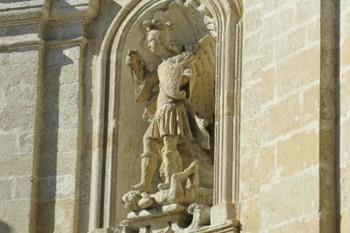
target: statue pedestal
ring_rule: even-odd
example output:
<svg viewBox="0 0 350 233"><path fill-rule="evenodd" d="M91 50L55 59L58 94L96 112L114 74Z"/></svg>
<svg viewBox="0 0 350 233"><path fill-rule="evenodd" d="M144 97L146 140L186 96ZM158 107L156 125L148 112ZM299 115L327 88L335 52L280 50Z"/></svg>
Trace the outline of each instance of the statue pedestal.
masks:
<svg viewBox="0 0 350 233"><path fill-rule="evenodd" d="M128 214L127 219L122 222L117 228L117 233L240 233L240 223L236 220L229 220L217 225L211 225L205 220L209 217L204 212L210 212L210 207L198 206L199 212L195 212L193 216L188 213L188 207L174 204L155 209L149 210L143 210L139 212L132 212ZM204 226L203 223L207 223L209 224Z"/></svg>
<svg viewBox="0 0 350 233"><path fill-rule="evenodd" d="M123 221L118 228L120 233L132 233L136 232L145 233L156 233L161 232L168 233L183 232L182 228L183 229L190 225L192 218L193 217L187 213L187 207L179 205L174 204L172 205L165 206L158 208L160 209L143 210L137 213L136 212L132 212L128 214L127 219Z"/></svg>

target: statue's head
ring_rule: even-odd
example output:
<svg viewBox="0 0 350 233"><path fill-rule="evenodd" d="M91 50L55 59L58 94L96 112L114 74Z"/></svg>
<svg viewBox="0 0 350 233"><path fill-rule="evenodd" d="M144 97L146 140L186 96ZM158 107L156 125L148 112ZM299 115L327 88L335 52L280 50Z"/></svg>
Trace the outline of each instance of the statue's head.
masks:
<svg viewBox="0 0 350 233"><path fill-rule="evenodd" d="M138 203L142 197L140 192L136 190L132 190L124 194L122 198L122 202L125 208L127 208L133 211L139 210Z"/></svg>
<svg viewBox="0 0 350 233"><path fill-rule="evenodd" d="M163 53L169 52L177 54L178 52L177 48L172 44L171 39L170 31L171 31L173 24L169 21L165 21L157 19L153 19L151 20L147 20L143 22L143 26L145 34L146 35L144 43L145 43L145 47L151 51L153 53L157 55L162 56Z"/></svg>

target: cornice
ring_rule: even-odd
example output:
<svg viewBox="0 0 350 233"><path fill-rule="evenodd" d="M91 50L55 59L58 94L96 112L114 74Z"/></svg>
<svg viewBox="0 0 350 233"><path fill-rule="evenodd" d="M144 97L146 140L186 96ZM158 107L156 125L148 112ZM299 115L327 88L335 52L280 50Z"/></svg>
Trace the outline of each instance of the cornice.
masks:
<svg viewBox="0 0 350 233"><path fill-rule="evenodd" d="M82 19L82 22L90 23L93 19L97 17L99 12L100 6L100 0L82 0L74 1L74 3L70 4L65 1L43 0L23 0L14 2L0 3L0 25L5 26L13 26L36 23L39 21L61 21L73 19Z"/></svg>

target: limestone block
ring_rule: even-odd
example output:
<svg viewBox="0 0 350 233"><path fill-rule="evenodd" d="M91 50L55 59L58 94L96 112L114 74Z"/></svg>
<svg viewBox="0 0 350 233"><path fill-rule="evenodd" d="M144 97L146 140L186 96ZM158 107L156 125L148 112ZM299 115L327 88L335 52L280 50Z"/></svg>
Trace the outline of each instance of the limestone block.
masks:
<svg viewBox="0 0 350 233"><path fill-rule="evenodd" d="M295 14L296 19L296 23L299 25L303 25L306 23L318 18L320 18L320 9L321 5L319 1L320 0L301 0L296 3L296 16Z"/></svg>
<svg viewBox="0 0 350 233"><path fill-rule="evenodd" d="M24 233L29 232L29 227L30 227L28 215L30 212L31 204L29 200L12 200L10 201L1 201L0 204L0 217L1 221L4 221L10 228L11 226L11 233ZM0 222L0 230L2 224Z"/></svg>
<svg viewBox="0 0 350 233"><path fill-rule="evenodd" d="M74 129L70 129L64 130L66 129L60 130L59 129L58 136L58 151L63 152L72 152L77 150L78 136L78 134L77 129L72 128Z"/></svg>
<svg viewBox="0 0 350 233"><path fill-rule="evenodd" d="M265 119L265 117L260 117L260 116L256 118L255 119L246 121L242 123L241 130L242 139L241 140L241 153L245 155L246 156L242 156L242 161L247 160L247 161L251 160L255 158L255 154L261 149L261 140L263 136L263 131L262 133L260 129L263 127L263 123Z"/></svg>
<svg viewBox="0 0 350 233"><path fill-rule="evenodd" d="M74 209L74 200L70 199L64 200L55 200L44 202L40 202L39 205L40 209L38 219L40 219L39 223L37 227L37 232L40 233L55 232L66 233L70 233L73 231Z"/></svg>
<svg viewBox="0 0 350 233"><path fill-rule="evenodd" d="M6 179L0 179L0 201L4 201L13 199L14 184L14 180L13 178L10 178Z"/></svg>
<svg viewBox="0 0 350 233"><path fill-rule="evenodd" d="M244 29L246 33L249 33L259 31L262 29L262 15L263 13L260 7L256 9L254 7L254 10L248 11L246 13L244 17Z"/></svg>
<svg viewBox="0 0 350 233"><path fill-rule="evenodd" d="M42 153L46 154L50 154L58 152L73 152L77 150L77 143L78 141L77 136L78 134L77 129L72 128L74 129L64 129L48 131L44 132L43 136L45 144L42 145Z"/></svg>
<svg viewBox="0 0 350 233"><path fill-rule="evenodd" d="M264 29L262 33L263 41L267 41L279 36L282 33L286 32L291 29L290 28L294 26L294 9L291 7L286 7L280 8L279 9L278 4L289 4L287 3L282 3L282 1L269 0L269 4L264 3L264 7L265 7L269 6L271 2L276 2L277 5L274 5L268 8L272 9L276 9L274 14L268 14L268 16L264 17L263 20L263 25Z"/></svg>
<svg viewBox="0 0 350 233"><path fill-rule="evenodd" d="M65 48L59 47L53 47L49 49L48 49L46 57L45 65L50 67L53 65L61 67L71 64L77 64L78 60L80 56L80 50L79 46L70 46ZM73 78L77 78L79 77L75 77Z"/></svg>
<svg viewBox="0 0 350 233"><path fill-rule="evenodd" d="M300 88L309 83L319 78L320 70L320 66L319 62L320 58L320 50L317 46L316 48L307 49L297 55L290 58L281 64L277 68L277 94L280 96L299 88Z"/></svg>
<svg viewBox="0 0 350 233"><path fill-rule="evenodd" d="M349 146L347 146L348 141L350 134L350 118L348 118L342 122L341 137L340 141L341 147L341 158L344 162L348 162L350 158L350 150ZM341 165L344 166L344 164Z"/></svg>
<svg viewBox="0 0 350 233"><path fill-rule="evenodd" d="M19 152L19 148L17 140L17 136L14 134L1 134L0 137L0 149L1 147L0 155L0 159L7 159L13 157L13 155L18 153Z"/></svg>
<svg viewBox="0 0 350 233"><path fill-rule="evenodd" d="M340 226L341 232L346 232L350 231L350 223L349 219L350 217L350 213L348 212L344 212L346 213L342 213L341 221L341 225Z"/></svg>
<svg viewBox="0 0 350 233"><path fill-rule="evenodd" d="M11 65L30 65L34 66L37 64L38 60L38 51L36 50L30 49L32 50L24 49L20 49L14 51L9 54L9 61ZM22 76L22 78L27 76L25 75L26 76ZM32 75L34 74L30 74L30 76Z"/></svg>
<svg viewBox="0 0 350 233"><path fill-rule="evenodd" d="M298 219L287 222L281 226L272 229L268 232L275 233L288 233L292 232L309 233L318 233L319 231L319 218L315 213L314 215L302 218L303 219Z"/></svg>
<svg viewBox="0 0 350 233"><path fill-rule="evenodd" d="M242 224L242 232L252 233L259 232L261 228L261 213L260 200L259 198L255 198L243 202L240 204L241 208L240 212L241 214L241 219L243 219Z"/></svg>
<svg viewBox="0 0 350 233"><path fill-rule="evenodd" d="M30 64L12 65L8 64L7 66L6 64L6 72L2 72L0 73L1 81L0 79L1 87L5 89L12 88L13 88L17 85L21 84L21 83L25 84L29 86L35 86L37 83L37 72L38 68L36 65ZM10 53L3 53L1 54L0 55L0 59L4 58L3 62L9 62L9 59L5 55Z"/></svg>
<svg viewBox="0 0 350 233"><path fill-rule="evenodd" d="M257 58L250 60L243 63L242 71L245 77L245 82L253 82L261 78L261 71L263 68L263 60L258 58Z"/></svg>
<svg viewBox="0 0 350 233"><path fill-rule="evenodd" d="M307 45L310 46L316 43L319 44L320 42L320 25L319 21L314 22L316 23L310 23L307 27L308 29L307 33L307 37L306 42L307 40Z"/></svg>
<svg viewBox="0 0 350 233"><path fill-rule="evenodd" d="M49 201L63 199L68 199L74 197L75 191L75 177L73 173L73 175L69 174L70 175L58 175L40 179L40 191L39 200L45 201Z"/></svg>
<svg viewBox="0 0 350 233"><path fill-rule="evenodd" d="M63 175L74 174L76 167L76 153L75 151L73 152L58 153L48 154L43 154L42 162L42 166L40 166L40 173L42 177L58 176Z"/></svg>
<svg viewBox="0 0 350 233"><path fill-rule="evenodd" d="M274 139L277 137L282 136L286 134L291 131L298 129L300 126L301 116L300 111L301 113L301 106L298 95L294 95L274 105L273 105L266 109L266 113L265 118L266 122L262 131L264 135L263 139L264 143Z"/></svg>
<svg viewBox="0 0 350 233"><path fill-rule="evenodd" d="M47 40L67 40L80 37L84 34L83 29L84 31L84 26L81 21L74 20L70 20L63 24L59 22L54 21L48 24L47 31ZM56 12L64 17L66 16L64 11L62 11L62 9L56 11L55 7L54 10L52 11ZM67 11L73 10L72 14L73 13L75 13L74 9L75 8L68 5L64 9L69 10ZM64 3L64 1L55 1L53 5L58 2Z"/></svg>
<svg viewBox="0 0 350 233"><path fill-rule="evenodd" d="M81 17L85 16L86 12L88 9L89 0L58 0L53 2L52 7L51 13L51 17L56 18L64 18Z"/></svg>
<svg viewBox="0 0 350 233"><path fill-rule="evenodd" d="M254 8L258 7L262 6L263 2L264 1L254 0L246 0L245 3L245 10L248 11L251 9L256 9Z"/></svg>
<svg viewBox="0 0 350 233"><path fill-rule="evenodd" d="M281 171L281 176L290 176L310 167L317 165L319 161L319 136L317 128L312 130L304 131L293 136L284 141L281 141L277 146L277 164L276 164Z"/></svg>
<svg viewBox="0 0 350 233"><path fill-rule="evenodd" d="M30 199L32 195L32 184L33 180L32 176L18 176L20 177L16 177L15 181L14 196L15 199L27 200L31 200Z"/></svg>
<svg viewBox="0 0 350 233"><path fill-rule="evenodd" d="M275 56L276 44L274 41L271 41L267 42L262 45L261 51L263 63L264 70L266 68L270 68L275 65L276 60ZM266 70L263 71L266 72Z"/></svg>
<svg viewBox="0 0 350 233"><path fill-rule="evenodd" d="M262 73L261 79L256 82L252 85L244 88L242 91L242 118L246 121L250 119L255 118L262 112L263 105L267 102L272 100L274 96L274 77L273 70L269 70Z"/></svg>
<svg viewBox="0 0 350 233"><path fill-rule="evenodd" d="M342 46L341 47L341 65L345 66L346 65L350 65L350 37L344 41Z"/></svg>
<svg viewBox="0 0 350 233"><path fill-rule="evenodd" d="M348 145L349 138L350 134L349 132L350 128L350 119L343 122L342 125L340 139L341 150L340 159L340 184L342 192L341 199L342 207L341 205L341 210L344 212L348 212L350 207L349 203L350 201L350 174L349 170L350 162L350 149Z"/></svg>
<svg viewBox="0 0 350 233"><path fill-rule="evenodd" d="M10 64L10 53L8 52L3 52L1 53L0 54L0 65L2 66L6 65L9 66ZM4 75L4 73L1 73L1 77L5 76Z"/></svg>
<svg viewBox="0 0 350 233"><path fill-rule="evenodd" d="M250 38L245 39L244 46L244 50L245 50L247 54L247 55L243 58L248 59L252 57L257 57L259 49L259 48L261 45L261 39L259 35L260 34L255 34L249 37Z"/></svg>
<svg viewBox="0 0 350 233"><path fill-rule="evenodd" d="M261 96L263 104L264 103L268 102L273 100L275 95L275 74L273 69L267 69L262 72L262 79L260 83L263 90Z"/></svg>
<svg viewBox="0 0 350 233"><path fill-rule="evenodd" d="M349 2L345 3L344 0L343 0L342 4L343 11L341 11L341 30L343 34L342 33L343 38L345 37L349 37L350 35L350 22L349 24L350 14L350 13L348 5L347 8L343 7L343 5L349 4L347 3Z"/></svg>
<svg viewBox="0 0 350 233"><path fill-rule="evenodd" d="M311 122L316 121L319 119L320 109L320 96L319 98L320 89L319 85L315 85L306 90L303 94L303 98L302 103L303 101L302 112L302 125L306 125Z"/></svg>
<svg viewBox="0 0 350 233"><path fill-rule="evenodd" d="M289 3L284 1L274 0L263 0L262 3L263 1L264 12L268 12L272 10L272 9L276 11L277 11L286 7Z"/></svg>
<svg viewBox="0 0 350 233"><path fill-rule="evenodd" d="M305 42L306 32L306 27L302 27L295 30L291 30L287 33L276 38L275 42L276 44L276 60L280 60L288 56L295 54L305 47L306 41Z"/></svg>
<svg viewBox="0 0 350 233"><path fill-rule="evenodd" d="M21 154L26 153L28 154L33 153L34 147L34 137L33 132L26 132L28 133L23 133L19 135L19 140L18 138L19 144L19 151Z"/></svg>
<svg viewBox="0 0 350 233"><path fill-rule="evenodd" d="M261 154L260 154L258 159L259 163L259 169L260 185L263 186L267 184L271 184L274 180L280 179L279 174L277 174L275 162L276 152L275 146L271 146L273 147L266 147L261 149ZM254 184L257 185L259 184Z"/></svg>
<svg viewBox="0 0 350 233"><path fill-rule="evenodd" d="M303 180L303 184L304 188L303 193L303 206L302 210L304 215L310 215L314 214L319 215L318 210L319 212L319 192L320 194L319 188L320 182L319 178L319 174L317 170L317 166L314 167L309 170L305 169L304 175L303 179L299 177L299 181Z"/></svg>
<svg viewBox="0 0 350 233"><path fill-rule="evenodd" d="M7 110L13 110L17 109L30 108L35 106L36 91L36 87L33 85L28 85L23 82L21 82L16 85L9 87L4 90L4 96L6 100L6 104L5 106Z"/></svg>
<svg viewBox="0 0 350 233"><path fill-rule="evenodd" d="M6 27L7 26L2 26L2 30L0 31L1 43L2 44L13 44L18 43L16 44L27 43L33 43L34 41L38 41L39 25L40 24L27 24L23 25L19 25Z"/></svg>
<svg viewBox="0 0 350 233"><path fill-rule="evenodd" d="M288 179L284 179L277 183L263 190L261 194L262 225L263 229L279 225L289 219L295 219L311 213L318 213L318 180L317 169L310 169Z"/></svg>
<svg viewBox="0 0 350 233"><path fill-rule="evenodd" d="M242 160L241 164L242 168L240 172L241 182L240 181L241 196L241 200L246 200L259 193L260 174L259 172L258 163L254 163L254 158L251 159L253 160Z"/></svg>
<svg viewBox="0 0 350 233"><path fill-rule="evenodd" d="M4 159L1 160L1 162L0 177L17 176L21 176L30 175L32 174L32 170L33 156L32 154L25 154L27 155L15 156Z"/></svg>
<svg viewBox="0 0 350 233"><path fill-rule="evenodd" d="M47 68L45 71L47 77L58 77L59 83L60 84L70 84L74 82L77 82L79 78L79 68L77 64L76 63L72 63L66 62L63 66L59 64L55 64L47 66Z"/></svg>
<svg viewBox="0 0 350 233"><path fill-rule="evenodd" d="M22 111L7 110L2 112L0 112L0 130L5 131L11 130L15 129L19 131L27 131L32 129L33 127L34 122L35 110L32 108L24 108L20 110Z"/></svg>

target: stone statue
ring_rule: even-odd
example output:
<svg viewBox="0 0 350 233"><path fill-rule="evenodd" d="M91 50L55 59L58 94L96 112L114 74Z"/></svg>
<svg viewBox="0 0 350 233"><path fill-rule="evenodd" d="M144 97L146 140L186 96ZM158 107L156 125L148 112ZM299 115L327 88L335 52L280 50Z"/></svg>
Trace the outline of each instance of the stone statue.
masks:
<svg viewBox="0 0 350 233"><path fill-rule="evenodd" d="M213 37L204 31L196 37L190 34L177 34L176 41L172 38L174 30L182 25L175 25L165 16L173 14L177 6L176 2L170 4L168 9L155 12L152 19L143 21L142 26L144 34L144 47L151 53L159 58L160 62L152 62L152 64L157 63L156 69L151 69L138 50L128 50L125 63L130 67L135 92L136 102L146 102L144 116L150 124L143 136L143 151L141 155L141 178L139 183L132 186L130 191L125 194L122 199L124 206L132 211L127 218L130 223L130 228L146 227L142 224L153 221L152 216L158 216L155 224L166 223L179 223L192 215L192 222L187 229L194 229L208 223L210 210L212 203L213 168L211 163L213 154L212 150L215 109L214 105L215 87L215 41ZM180 222L177 216L182 216Z"/></svg>
<svg viewBox="0 0 350 233"><path fill-rule="evenodd" d="M146 102L145 117L149 120L150 124L143 138L143 152L141 156L141 182L132 186L132 191L128 194L140 197L143 192L143 196L139 201L138 208L148 208L156 204L165 203L190 204L191 200L195 200L199 181L192 180L191 189L183 189L181 185L177 185L179 177L186 176L188 169L193 172L198 165L193 162L199 154L209 156L206 151L210 150L210 134L207 129L208 124L213 124L214 106L214 73L215 67L213 53L215 42L211 36L205 36L189 49L184 46L181 51L171 41L171 30L175 25L161 17L155 17L142 23L145 35L145 46L153 54L160 57L162 61L154 72L148 69L145 61L137 50L129 50L126 59L126 63L131 69L137 102ZM183 198L164 198L168 201L154 201L158 195L168 196L172 193L177 193L174 189L185 190L185 201L178 201ZM157 185L159 191L150 195L154 188L152 187L158 164L161 160L159 174L163 181ZM179 151L180 145L189 145L187 151L193 158L189 160ZM186 195L193 192L194 197L190 198ZM198 173L192 176L199 180ZM192 163L187 169L183 170L189 163ZM183 161L187 159L187 164Z"/></svg>

